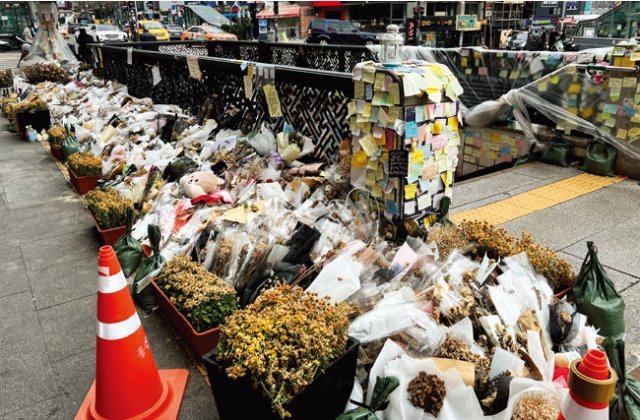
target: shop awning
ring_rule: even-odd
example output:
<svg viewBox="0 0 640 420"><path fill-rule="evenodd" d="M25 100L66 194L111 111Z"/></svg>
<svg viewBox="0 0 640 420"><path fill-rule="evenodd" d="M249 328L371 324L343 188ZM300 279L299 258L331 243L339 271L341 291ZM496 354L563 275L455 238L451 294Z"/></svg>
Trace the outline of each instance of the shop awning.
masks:
<svg viewBox="0 0 640 420"><path fill-rule="evenodd" d="M300 17L300 6L295 4L289 4L285 5L279 5L279 12L277 16L275 14L273 8L265 8L256 15L257 19L274 19L285 18Z"/></svg>
<svg viewBox="0 0 640 420"><path fill-rule="evenodd" d="M199 16L202 20L211 25L219 27L226 24L230 24L230 20L226 17L211 7L207 6L197 5L185 5L184 7L189 9Z"/></svg>

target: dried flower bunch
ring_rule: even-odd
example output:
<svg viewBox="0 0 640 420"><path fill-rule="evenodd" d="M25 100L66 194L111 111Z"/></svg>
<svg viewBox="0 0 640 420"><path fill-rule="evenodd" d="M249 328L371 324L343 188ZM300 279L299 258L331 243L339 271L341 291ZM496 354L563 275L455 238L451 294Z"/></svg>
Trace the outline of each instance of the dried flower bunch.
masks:
<svg viewBox="0 0 640 420"><path fill-rule="evenodd" d="M15 105L15 109L16 113L29 112L33 112L47 109L47 103L37 97L35 100L22 102Z"/></svg>
<svg viewBox="0 0 640 420"><path fill-rule="evenodd" d="M553 404L546 398L538 396L526 396L519 399L514 409L511 420L554 420L558 418L559 408Z"/></svg>
<svg viewBox="0 0 640 420"><path fill-rule="evenodd" d="M249 374L255 387L260 386L267 397L271 399L273 409L283 418L291 415L284 408L284 404L295 394L313 381L317 373L327 368L346 349L348 321L345 307L332 305L328 299L324 299L295 287L282 285L263 292L253 303L231 315L222 327L220 340L217 350L217 359L227 367L226 372L230 378L239 378Z"/></svg>
<svg viewBox="0 0 640 420"><path fill-rule="evenodd" d="M179 256L164 265L157 279L157 283L177 308L181 312L189 319L196 331L203 332L216 327L238 308L238 298L234 289L225 285L222 279L206 270L203 266L194 262L187 256Z"/></svg>
<svg viewBox="0 0 640 420"><path fill-rule="evenodd" d="M486 252L490 257L495 259L517 254L522 252L526 253L531 264L536 271L545 276L556 292L561 291L572 286L575 281L575 274L569 262L557 256L553 250L539 244L525 231L519 240L502 229L484 222L476 221L463 221L460 228L468 240L476 244L475 254L482 255Z"/></svg>
<svg viewBox="0 0 640 420"><path fill-rule="evenodd" d="M444 225L429 229L427 237L428 241L435 241L437 245L440 259L445 260L453 250L458 250L463 253L471 244L466 238L463 232L454 225Z"/></svg>
<svg viewBox="0 0 640 420"><path fill-rule="evenodd" d="M434 355L434 357L438 357L475 363L475 388L476 392L485 389L489 381L490 366L491 362L489 358L473 353L465 343L458 339L447 335Z"/></svg>
<svg viewBox="0 0 640 420"><path fill-rule="evenodd" d="M59 125L55 125L50 128L46 131L49 135L49 143L56 145L61 145L66 138L67 132L65 128Z"/></svg>
<svg viewBox="0 0 640 420"><path fill-rule="evenodd" d="M99 225L103 229L109 229L126 225L126 217L127 209L133 208L133 204L131 200L122 196L117 190L110 188L103 190L97 188L84 195L89 209L96 219Z"/></svg>
<svg viewBox="0 0 640 420"><path fill-rule="evenodd" d="M69 167L77 177L94 176L100 176L102 172L102 161L99 157L87 152L77 152L69 156L67 163Z"/></svg>
<svg viewBox="0 0 640 420"><path fill-rule="evenodd" d="M33 84L36 84L47 81L66 84L70 81L70 75L66 70L56 63L36 63L34 64L28 65L21 68L22 72L28 81Z"/></svg>
<svg viewBox="0 0 640 420"><path fill-rule="evenodd" d="M443 405L446 394L445 382L436 375L427 374L429 373L422 371L414 378L410 382L407 390L410 396L410 401L415 407L422 408L425 412L437 417Z"/></svg>
<svg viewBox="0 0 640 420"><path fill-rule="evenodd" d="M5 70L0 70L0 88L5 88L12 87L13 85L13 74L10 68Z"/></svg>

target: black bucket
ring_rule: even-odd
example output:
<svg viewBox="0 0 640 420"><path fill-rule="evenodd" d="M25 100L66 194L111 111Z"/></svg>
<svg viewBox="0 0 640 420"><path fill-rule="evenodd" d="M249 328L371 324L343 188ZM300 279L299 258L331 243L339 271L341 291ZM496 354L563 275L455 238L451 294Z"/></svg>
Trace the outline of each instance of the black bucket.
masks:
<svg viewBox="0 0 640 420"><path fill-rule="evenodd" d="M296 394L284 404L284 408L292 414L292 419L317 420L333 420L344 411L353 388L359 344L358 340L349 338L346 350L341 357L336 360L309 385ZM233 380L227 377L225 369L215 360L215 350L203 356L220 420L240 419L245 420L276 420L280 417L271 410L271 402L263 393L261 389L254 389L248 376Z"/></svg>

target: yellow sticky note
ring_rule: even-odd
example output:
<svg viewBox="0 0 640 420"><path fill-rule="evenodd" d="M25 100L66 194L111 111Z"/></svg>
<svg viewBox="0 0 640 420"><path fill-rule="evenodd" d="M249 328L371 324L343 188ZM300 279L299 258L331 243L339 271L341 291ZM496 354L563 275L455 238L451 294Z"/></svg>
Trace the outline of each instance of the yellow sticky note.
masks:
<svg viewBox="0 0 640 420"><path fill-rule="evenodd" d="M449 117L448 120L448 125L452 130L457 131L458 129L458 121L457 117Z"/></svg>
<svg viewBox="0 0 640 420"><path fill-rule="evenodd" d="M379 72L375 74L374 89L376 91L382 91L384 83L384 79L385 77L384 73Z"/></svg>
<svg viewBox="0 0 640 420"><path fill-rule="evenodd" d="M417 150L412 153L411 154L411 162L415 163L419 163L424 161L424 155L422 150Z"/></svg>
<svg viewBox="0 0 640 420"><path fill-rule="evenodd" d="M281 109L278 93L274 85L268 84L263 86L264 91L267 103L270 117L280 117L283 115Z"/></svg>
<svg viewBox="0 0 640 420"><path fill-rule="evenodd" d="M417 189L417 184L413 183L414 184L409 184L405 185L404 190L404 195L405 199L414 199L416 195Z"/></svg>
<svg viewBox="0 0 640 420"><path fill-rule="evenodd" d="M362 137L359 141L359 143L366 154L367 156L371 156L377 152L378 148L373 138L370 134L365 135L367 136Z"/></svg>
<svg viewBox="0 0 640 420"><path fill-rule="evenodd" d="M249 65L247 68L247 77L251 79L253 78L253 66Z"/></svg>
<svg viewBox="0 0 640 420"><path fill-rule="evenodd" d="M355 99L365 99L365 91L364 82L360 80L354 82L354 95Z"/></svg>
<svg viewBox="0 0 640 420"><path fill-rule="evenodd" d="M628 134L626 129L619 128L617 132L616 137L623 140L626 140Z"/></svg>
<svg viewBox="0 0 640 420"><path fill-rule="evenodd" d="M386 144L386 136L384 128L382 131L382 135L380 138L376 138L374 137L376 145L378 146L382 146Z"/></svg>
<svg viewBox="0 0 640 420"><path fill-rule="evenodd" d="M375 68L372 66L365 66L364 65L363 70L362 80L367 83L374 83L375 75Z"/></svg>
<svg viewBox="0 0 640 420"><path fill-rule="evenodd" d="M350 101L348 104L348 112L350 116L356 114L356 105L354 101Z"/></svg>
<svg viewBox="0 0 640 420"><path fill-rule="evenodd" d="M432 129L432 134L436 134L435 135L443 133L442 132L442 124L439 122L434 122L431 127Z"/></svg>
<svg viewBox="0 0 640 420"><path fill-rule="evenodd" d="M376 169L376 181L378 181L384 178L384 166L381 164L380 163Z"/></svg>
<svg viewBox="0 0 640 420"><path fill-rule="evenodd" d="M382 198L383 194L383 192L379 184L377 183L375 183L372 188L371 192L374 197L377 198Z"/></svg>
<svg viewBox="0 0 640 420"><path fill-rule="evenodd" d="M540 92L546 92L548 87L548 83L546 79L541 79L537 86L538 86L539 93Z"/></svg>
<svg viewBox="0 0 640 420"><path fill-rule="evenodd" d="M467 59L466 57L462 57L460 63L461 67L466 67L467 65Z"/></svg>
<svg viewBox="0 0 640 420"><path fill-rule="evenodd" d="M558 75L554 75L550 77L550 82L553 84L558 84L559 80L559 76Z"/></svg>
<svg viewBox="0 0 640 420"><path fill-rule="evenodd" d="M623 80L622 86L625 88L635 88L637 83L637 78L635 77L624 77Z"/></svg>
<svg viewBox="0 0 640 420"><path fill-rule="evenodd" d="M389 94L391 102L395 105L400 103L400 93L399 84L397 83L391 83L389 86Z"/></svg>
<svg viewBox="0 0 640 420"><path fill-rule="evenodd" d="M569 86L569 93L580 93L581 88L581 84L579 83L571 83Z"/></svg>
<svg viewBox="0 0 640 420"><path fill-rule="evenodd" d="M373 170L377 169L378 165L378 159L372 159L368 161L367 166L368 169L373 169Z"/></svg>
<svg viewBox="0 0 640 420"><path fill-rule="evenodd" d="M367 165L368 159L365 152L363 151L359 151L355 153L352 156L351 163L352 161L352 167L359 168L363 168Z"/></svg>
<svg viewBox="0 0 640 420"><path fill-rule="evenodd" d="M371 103L367 102L364 105L364 109L362 115L364 117L369 118L371 113Z"/></svg>
<svg viewBox="0 0 640 420"><path fill-rule="evenodd" d="M465 68L465 74L470 75L472 74L472 70L471 68L467 68L466 70Z"/></svg>
<svg viewBox="0 0 640 420"><path fill-rule="evenodd" d="M400 107L389 107L388 119L387 126L392 125L396 122L395 121L399 118Z"/></svg>

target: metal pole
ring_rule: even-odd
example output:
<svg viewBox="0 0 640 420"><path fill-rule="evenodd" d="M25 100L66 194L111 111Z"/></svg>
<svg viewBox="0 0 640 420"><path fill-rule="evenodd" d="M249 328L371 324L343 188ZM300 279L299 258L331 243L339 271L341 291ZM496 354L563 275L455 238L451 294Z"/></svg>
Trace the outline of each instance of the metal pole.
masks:
<svg viewBox="0 0 640 420"><path fill-rule="evenodd" d="M277 44L278 40L278 23L279 7L279 3L278 1L274 1L274 5L273 9L274 13L274 25L275 31L274 29L275 35L274 40Z"/></svg>
<svg viewBox="0 0 640 420"><path fill-rule="evenodd" d="M465 13L465 1L462 1L460 4L460 15L464 15ZM461 30L460 32L459 41L459 46L462 47L463 45L464 31Z"/></svg>
<svg viewBox="0 0 640 420"><path fill-rule="evenodd" d="M560 29L561 33L564 29L564 21L566 13L566 1L564 1L563 0L562 5L561 22Z"/></svg>

